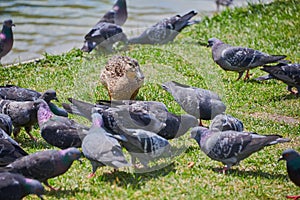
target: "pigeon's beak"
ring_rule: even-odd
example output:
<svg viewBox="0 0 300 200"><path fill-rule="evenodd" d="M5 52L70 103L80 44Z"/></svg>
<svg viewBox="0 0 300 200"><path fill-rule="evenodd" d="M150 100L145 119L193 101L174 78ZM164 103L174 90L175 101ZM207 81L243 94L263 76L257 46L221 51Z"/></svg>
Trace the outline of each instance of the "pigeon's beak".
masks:
<svg viewBox="0 0 300 200"><path fill-rule="evenodd" d="M56 96L54 99L55 100L58 102L59 102L59 100Z"/></svg>
<svg viewBox="0 0 300 200"><path fill-rule="evenodd" d="M78 161L80 164L83 164L82 160L79 158Z"/></svg>
<svg viewBox="0 0 300 200"><path fill-rule="evenodd" d="M14 24L12 24L12 26L17 26Z"/></svg>
<svg viewBox="0 0 300 200"><path fill-rule="evenodd" d="M285 159L281 156L278 160L278 162L282 160L283 160Z"/></svg>
<svg viewBox="0 0 300 200"><path fill-rule="evenodd" d="M42 195L38 195L38 196L41 200L45 200L44 199Z"/></svg>

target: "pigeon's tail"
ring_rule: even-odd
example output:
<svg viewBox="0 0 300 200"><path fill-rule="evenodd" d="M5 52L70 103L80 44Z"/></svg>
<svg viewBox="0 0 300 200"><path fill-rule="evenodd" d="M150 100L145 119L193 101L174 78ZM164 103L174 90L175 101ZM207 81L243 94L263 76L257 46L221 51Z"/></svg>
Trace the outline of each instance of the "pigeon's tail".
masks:
<svg viewBox="0 0 300 200"><path fill-rule="evenodd" d="M201 22L197 20L194 20L190 21L190 19L196 15L197 15L197 12L193 11L190 11L190 12L184 15L173 25L175 25L175 29L178 33L179 32L185 28L187 26L195 24Z"/></svg>
<svg viewBox="0 0 300 200"><path fill-rule="evenodd" d="M73 104L69 104L63 103L62 105L65 110L69 113L79 115L84 117L92 121L91 115L92 113L92 111L95 106L93 104L77 100L72 98L68 98L68 100Z"/></svg>
<svg viewBox="0 0 300 200"><path fill-rule="evenodd" d="M271 56L264 57L264 63L267 63L265 64L270 63L274 63L282 60L287 57L285 56L287 55L269 55Z"/></svg>
<svg viewBox="0 0 300 200"><path fill-rule="evenodd" d="M271 74L266 74L268 75L261 76L255 79L257 81L263 81L271 79L275 79L274 78Z"/></svg>
<svg viewBox="0 0 300 200"><path fill-rule="evenodd" d="M282 138L282 136L278 135L266 135L266 138L267 136L270 140L270 141L267 145L267 146L271 145L275 145L275 144L288 142L291 140L288 138Z"/></svg>

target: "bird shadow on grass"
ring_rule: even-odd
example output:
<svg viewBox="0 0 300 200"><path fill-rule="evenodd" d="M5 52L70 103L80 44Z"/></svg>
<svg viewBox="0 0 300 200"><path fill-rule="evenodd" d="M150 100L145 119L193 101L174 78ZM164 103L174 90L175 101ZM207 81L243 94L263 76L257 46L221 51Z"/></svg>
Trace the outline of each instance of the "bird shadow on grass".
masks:
<svg viewBox="0 0 300 200"><path fill-rule="evenodd" d="M109 183L112 185L116 185L120 187L126 188L130 187L134 189L139 189L147 182L153 179L157 179L158 177L165 176L171 173L175 173L176 169L175 170L175 165L176 164L172 163L171 164L163 168L154 171L143 173L133 173L121 171L116 171L112 173L105 173L97 178L101 180L99 181L104 181Z"/></svg>
<svg viewBox="0 0 300 200"><path fill-rule="evenodd" d="M280 180L286 179L287 176L282 174L273 174L259 170L252 171L252 170L247 171L236 169L228 169L230 170L226 171L226 175L229 176L247 177L258 177L266 179L271 179L269 180L276 179L282 179ZM223 173L221 172L223 168L212 168L213 171L217 173Z"/></svg>
<svg viewBox="0 0 300 200"><path fill-rule="evenodd" d="M277 96L273 97L270 99L268 100L271 101L277 101L288 100L299 99L299 95L296 95L291 93L289 94L284 94Z"/></svg>
<svg viewBox="0 0 300 200"><path fill-rule="evenodd" d="M57 188L59 189L55 191L51 190L52 191L46 190L45 192L45 196L55 196L56 198L60 198L74 196L78 193L84 192L82 190L78 188L74 189L63 189Z"/></svg>

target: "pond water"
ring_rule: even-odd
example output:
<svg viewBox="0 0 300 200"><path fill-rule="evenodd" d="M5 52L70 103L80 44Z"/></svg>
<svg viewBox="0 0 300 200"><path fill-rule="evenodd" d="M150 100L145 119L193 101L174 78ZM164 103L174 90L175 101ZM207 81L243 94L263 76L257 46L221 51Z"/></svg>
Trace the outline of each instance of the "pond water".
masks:
<svg viewBox="0 0 300 200"><path fill-rule="evenodd" d="M16 25L13 29L15 40L12 51L1 60L2 64L15 63L41 57L46 52L50 54L59 54L67 51L75 47L79 49L82 45L84 36L90 29L103 15L106 11L110 10L115 0L0 0L0 21L2 22L6 19L11 18ZM212 14L216 9L215 0L127 0L127 6L129 15L127 21L123 27L123 31L126 33L136 29L143 29L154 24L163 18L178 14L183 14L191 10L195 10L199 13L194 19L201 19L203 16ZM249 0L240 0L234 0L232 7L237 6L245 6ZM250 0L255 3L260 2L269 2L266 0Z"/></svg>

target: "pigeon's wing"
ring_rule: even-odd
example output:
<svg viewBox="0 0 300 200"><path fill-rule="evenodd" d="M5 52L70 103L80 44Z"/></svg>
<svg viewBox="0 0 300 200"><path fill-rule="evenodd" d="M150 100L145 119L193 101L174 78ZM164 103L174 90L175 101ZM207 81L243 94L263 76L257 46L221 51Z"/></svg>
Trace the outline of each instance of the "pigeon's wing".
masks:
<svg viewBox="0 0 300 200"><path fill-rule="evenodd" d="M4 114L0 114L0 128L4 131L9 135L11 135L12 131L12 127L13 127L11 118L8 115Z"/></svg>
<svg viewBox="0 0 300 200"><path fill-rule="evenodd" d="M122 34L123 32L122 28L119 26L114 24L108 23L101 23L92 28L94 29L92 29L85 37L85 40L92 41L96 41L94 42L100 43L107 39L119 34Z"/></svg>
<svg viewBox="0 0 300 200"><path fill-rule="evenodd" d="M39 98L41 95L40 93L34 90L23 88L13 85L7 85L5 86L0 86L0 96L2 99L6 99L18 101L33 101Z"/></svg>
<svg viewBox="0 0 300 200"><path fill-rule="evenodd" d="M214 145L208 154L210 157L220 161L233 157L235 157L244 150L251 141L252 139L251 134L245 133L234 132L228 131L224 131L226 132L219 132L215 134L218 134L217 139Z"/></svg>

